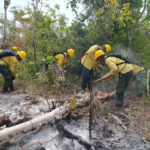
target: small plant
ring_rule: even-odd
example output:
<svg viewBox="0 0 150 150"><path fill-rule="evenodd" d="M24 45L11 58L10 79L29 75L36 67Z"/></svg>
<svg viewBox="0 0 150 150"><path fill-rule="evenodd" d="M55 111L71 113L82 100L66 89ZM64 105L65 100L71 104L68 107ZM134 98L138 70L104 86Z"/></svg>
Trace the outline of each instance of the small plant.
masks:
<svg viewBox="0 0 150 150"><path fill-rule="evenodd" d="M76 82L77 80L78 82L79 77L77 76L72 79Z"/></svg>
<svg viewBox="0 0 150 150"><path fill-rule="evenodd" d="M73 95L70 101L69 110L70 113L71 111L76 109L76 100L74 96Z"/></svg>
<svg viewBox="0 0 150 150"><path fill-rule="evenodd" d="M55 82L55 77L53 68L50 64L46 73L47 78L50 85L53 85Z"/></svg>
<svg viewBox="0 0 150 150"><path fill-rule="evenodd" d="M0 73L0 87L1 89L4 83L4 80L2 75Z"/></svg>

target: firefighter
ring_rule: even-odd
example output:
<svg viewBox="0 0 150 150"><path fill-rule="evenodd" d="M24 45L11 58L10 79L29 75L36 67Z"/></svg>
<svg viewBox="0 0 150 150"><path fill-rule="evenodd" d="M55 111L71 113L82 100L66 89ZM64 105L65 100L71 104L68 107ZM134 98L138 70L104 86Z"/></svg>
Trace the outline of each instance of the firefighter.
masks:
<svg viewBox="0 0 150 150"><path fill-rule="evenodd" d="M93 78L93 66L96 65L98 69L100 69L101 71L102 68L95 59L95 53L96 51L101 49L103 51L106 53L108 53L111 49L110 45L107 44L101 47L97 45L94 45L91 47L90 48L81 59L81 63L83 67L82 74L82 82L81 86L82 88L81 93L83 94L85 93L85 89L88 84L88 88L90 92L91 82L91 78Z"/></svg>
<svg viewBox="0 0 150 150"><path fill-rule="evenodd" d="M15 52L16 54L18 50L18 48L17 47L12 47L11 50ZM9 46L6 46L6 49L9 49ZM0 50L1 53L3 50Z"/></svg>
<svg viewBox="0 0 150 150"><path fill-rule="evenodd" d="M7 56L0 58L0 72L4 78L5 80L3 88L2 93L6 93L9 92L9 88L10 88L10 92L13 92L15 90L13 84L13 80L15 79L16 73L16 67L19 61L24 60L25 60L27 54L25 54L27 53L23 51L19 51L15 56Z"/></svg>
<svg viewBox="0 0 150 150"><path fill-rule="evenodd" d="M16 53L17 53L18 49L17 47L12 47L11 49Z"/></svg>
<svg viewBox="0 0 150 150"><path fill-rule="evenodd" d="M116 92L116 100L115 107L116 105L115 109L119 109L122 108L124 99L124 94L126 89L133 74L133 70L130 64L126 63L126 61L120 58L118 58L114 56L110 56L106 57L104 52L100 50L98 50L95 54L95 59L100 62L105 62L105 64L109 67L110 71L110 72L107 73L107 74L100 78L100 80L104 80L110 77L115 74L119 74L119 79L117 83Z"/></svg>
<svg viewBox="0 0 150 150"><path fill-rule="evenodd" d="M133 74L134 72L132 79L130 81L129 86L134 80L136 82L136 86L137 96L140 97L142 96L142 81L146 74L146 73L143 67L137 64L130 64L130 65L132 68L133 70Z"/></svg>
<svg viewBox="0 0 150 150"><path fill-rule="evenodd" d="M101 50L105 53L108 53L111 49L110 45L106 44L101 47L97 45L91 46L96 48L92 48L95 50L94 52L98 51L96 50ZM81 58L81 62L83 58L87 53L88 52L85 52L83 57Z"/></svg>
<svg viewBox="0 0 150 150"><path fill-rule="evenodd" d="M74 50L72 49L68 49L68 51L66 52L58 51L54 52L53 56L54 56L55 59L53 63L52 62L52 66L53 68L55 73L56 79L59 80L58 78L60 77L58 76L64 77L66 64L69 57L73 57L74 53Z"/></svg>

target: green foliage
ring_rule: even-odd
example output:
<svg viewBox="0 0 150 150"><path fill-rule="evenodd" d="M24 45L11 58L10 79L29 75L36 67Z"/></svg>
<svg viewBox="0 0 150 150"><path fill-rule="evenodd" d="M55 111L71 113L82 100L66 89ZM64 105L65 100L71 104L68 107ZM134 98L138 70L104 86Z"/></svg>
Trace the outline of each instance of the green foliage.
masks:
<svg viewBox="0 0 150 150"><path fill-rule="evenodd" d="M30 63L30 61L27 65L26 63L26 67L27 73L31 75L31 76L35 76L38 71L39 73L39 66L38 65L33 63L34 62Z"/></svg>
<svg viewBox="0 0 150 150"><path fill-rule="evenodd" d="M50 85L53 85L54 84L56 80L54 74L54 72L52 68L49 68L46 73L47 78Z"/></svg>
<svg viewBox="0 0 150 150"><path fill-rule="evenodd" d="M22 17L26 14L23 8L20 7L22 6L15 6L11 7L11 8L10 12L13 13L14 17L17 18L21 18Z"/></svg>
<svg viewBox="0 0 150 150"><path fill-rule="evenodd" d="M32 62L26 63L22 62L18 65L17 70L16 79L18 82L17 81L18 87L22 88L26 88L24 89L31 91L33 90L35 92L33 88L37 87L40 88L47 86L50 87L55 83L55 79L53 69L49 68L47 72L42 71L39 69L41 69L39 64L37 65L36 65Z"/></svg>
<svg viewBox="0 0 150 150"><path fill-rule="evenodd" d="M2 75L0 75L0 88L2 89L4 83L4 79Z"/></svg>
<svg viewBox="0 0 150 150"><path fill-rule="evenodd" d="M149 43L150 45L149 41L149 37L141 32L136 32L134 36L134 41L133 39L132 45L131 45L137 57L141 58L141 62L142 62L144 68L146 68L146 70L149 68L150 62L149 63L150 58Z"/></svg>
<svg viewBox="0 0 150 150"><path fill-rule="evenodd" d="M38 71L39 73L39 66L34 64L33 62L25 63L25 65L22 61L17 67L17 73L16 78L20 80L27 81L32 81L30 82L34 81L35 83L35 78L36 80L38 76L37 75Z"/></svg>
<svg viewBox="0 0 150 150"><path fill-rule="evenodd" d="M10 5L10 0L4 0L4 4L6 8L7 7Z"/></svg>
<svg viewBox="0 0 150 150"><path fill-rule="evenodd" d="M76 100L74 96L73 95L70 101L69 108L68 112L71 113L71 111L75 110L76 108Z"/></svg>
<svg viewBox="0 0 150 150"><path fill-rule="evenodd" d="M80 77L76 76L72 78L72 82L76 82L80 79L78 78Z"/></svg>

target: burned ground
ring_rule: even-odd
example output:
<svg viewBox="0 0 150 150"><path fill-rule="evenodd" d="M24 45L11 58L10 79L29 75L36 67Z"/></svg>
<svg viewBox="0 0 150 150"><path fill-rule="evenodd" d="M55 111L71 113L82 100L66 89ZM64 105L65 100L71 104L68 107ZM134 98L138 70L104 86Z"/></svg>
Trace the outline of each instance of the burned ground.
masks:
<svg viewBox="0 0 150 150"><path fill-rule="evenodd" d="M89 140L89 106L83 107L78 108L70 113L70 116L66 116L61 122L64 128L71 132L71 133L81 137L88 142L94 144L96 149L107 149L139 150L148 148L148 145L143 142L142 138L145 137L145 142L148 143L150 130L149 127L149 117L145 117L149 112L149 102L144 97L141 99L131 95L127 93L125 97L125 101L123 109L118 112L110 110L114 103L114 97L104 100L97 99L97 98L93 100L93 108L92 131L92 141ZM55 109L52 103L53 100L55 107L57 107L67 100L67 101L72 98L70 96L66 97L59 97L57 100L55 96L48 99L42 98L44 97L39 97L37 103L32 103L32 98L27 94L12 94L8 95L1 95L1 99L0 103L1 107L0 111L2 112L0 117L4 115L8 115L13 125L26 121L25 117L30 119L36 116L49 112L49 108L48 101L51 109ZM26 134L26 135L19 138L13 139L1 145L1 150L13 150L20 149L18 150L29 149L33 149L37 146L42 146L48 149L56 150L54 149L63 150L70 149L74 150L83 149L87 149L76 140L73 140L64 136L64 137L59 136L58 130L55 123L53 124L49 124L45 126L40 130Z"/></svg>

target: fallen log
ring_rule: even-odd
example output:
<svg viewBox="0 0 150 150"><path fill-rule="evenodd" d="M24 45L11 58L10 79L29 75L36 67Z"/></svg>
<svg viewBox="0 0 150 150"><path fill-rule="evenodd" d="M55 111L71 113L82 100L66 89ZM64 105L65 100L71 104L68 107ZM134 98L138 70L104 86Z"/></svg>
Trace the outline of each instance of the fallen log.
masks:
<svg viewBox="0 0 150 150"><path fill-rule="evenodd" d="M122 121L116 116L110 113L108 115L112 117L119 125L122 125Z"/></svg>
<svg viewBox="0 0 150 150"><path fill-rule="evenodd" d="M38 117L34 118L31 120L21 124L0 130L0 144L10 140L11 139L15 137L17 137L23 134L25 134L29 132L29 131L33 131L44 126L49 123L53 123L55 121L54 116L54 114L59 114L59 115L62 119L68 113L69 107L69 102L68 104L64 104L64 105L57 108L49 113L42 115ZM76 108L78 107L82 107L87 105L88 103L89 105L90 98L89 93L81 94L79 92L78 96L82 98L80 99L76 99Z"/></svg>
<svg viewBox="0 0 150 150"><path fill-rule="evenodd" d="M123 113L119 113L117 112L114 114L119 115L125 118L127 118L130 122L130 128L134 128L134 123L132 119L130 117Z"/></svg>
<svg viewBox="0 0 150 150"><path fill-rule="evenodd" d="M110 113L109 112L109 116L110 116L121 126L122 126L125 131L127 131L127 127L123 125L123 122L116 116Z"/></svg>

